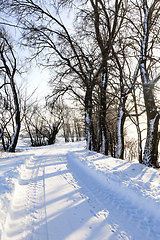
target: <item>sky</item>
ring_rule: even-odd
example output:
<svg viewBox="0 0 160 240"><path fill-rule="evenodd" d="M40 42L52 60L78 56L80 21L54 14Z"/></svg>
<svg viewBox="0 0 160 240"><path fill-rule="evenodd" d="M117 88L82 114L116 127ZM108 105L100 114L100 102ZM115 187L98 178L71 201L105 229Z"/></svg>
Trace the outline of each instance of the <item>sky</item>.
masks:
<svg viewBox="0 0 160 240"><path fill-rule="evenodd" d="M38 99L38 100L42 99L42 103L46 95L51 91L51 90L48 83L51 77L51 75L50 71L39 66L34 62L27 65L25 59L27 56L31 56L31 52L29 49L25 48L21 49L20 45L19 44L19 40L21 36L20 30L11 26L5 25L1 25L4 26L8 33L14 46L14 48L16 52L16 56L19 60L19 61L23 60L24 70L22 67L22 72L27 71L24 75L23 73L21 77L17 75L16 81L18 86L19 86L23 85L25 89L26 88L29 95L34 91L35 91L35 93L33 97ZM65 26L67 26L67 28L71 30L72 29L72 25L71 23L73 19L74 15L73 16L73 11L67 10L65 11L63 10L60 12L62 21L65 22ZM13 24L17 22L12 18L7 16L7 23ZM4 13L0 12L0 23L5 21L4 20L5 16Z"/></svg>
<svg viewBox="0 0 160 240"><path fill-rule="evenodd" d="M33 69L32 69L26 73L26 82L27 90L28 94L32 93L36 88L35 94L34 92L33 98L40 100L43 102L45 99L45 98L50 91L49 83L48 82L50 79L50 74L48 70L43 70L39 67L38 66Z"/></svg>

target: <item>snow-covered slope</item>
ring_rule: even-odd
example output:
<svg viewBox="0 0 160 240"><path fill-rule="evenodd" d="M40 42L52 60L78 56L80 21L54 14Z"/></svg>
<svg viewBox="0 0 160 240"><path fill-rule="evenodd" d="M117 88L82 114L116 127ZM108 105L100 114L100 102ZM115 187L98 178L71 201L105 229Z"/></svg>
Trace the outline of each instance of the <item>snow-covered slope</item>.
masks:
<svg viewBox="0 0 160 240"><path fill-rule="evenodd" d="M106 240L115 239L156 240L160 239L160 178L159 171L139 164L134 162L129 162L104 156L100 154L86 150L84 143L80 142L66 144L59 142L52 146L24 149L14 154L6 153L0 155L0 239L4 240L11 239L16 240L20 239L45 240Z"/></svg>

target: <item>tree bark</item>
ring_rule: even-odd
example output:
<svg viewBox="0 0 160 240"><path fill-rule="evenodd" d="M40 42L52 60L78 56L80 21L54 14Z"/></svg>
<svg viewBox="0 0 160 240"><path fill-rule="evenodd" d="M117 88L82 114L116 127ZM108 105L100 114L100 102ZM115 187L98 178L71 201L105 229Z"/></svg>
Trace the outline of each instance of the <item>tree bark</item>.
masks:
<svg viewBox="0 0 160 240"><path fill-rule="evenodd" d="M143 93L144 97L145 107L147 118L147 134L143 158L142 162L146 165L149 166L157 166L158 150L158 127L160 115L157 109L154 97L154 82L149 79L149 75L147 69L147 58L148 42L151 24L151 20L153 11L151 11L151 8L149 9L148 5L146 0L144 0L143 3L144 18L143 29L143 34L141 46L140 67L142 84L143 88Z"/></svg>
<svg viewBox="0 0 160 240"><path fill-rule="evenodd" d="M159 119L160 117L156 107L155 104L153 93L153 90L151 84L144 84L143 87L143 91L145 103L147 118L147 134L146 141L145 145L143 158L142 162L146 165L149 166L157 166L158 152L158 144L159 140L158 131Z"/></svg>
<svg viewBox="0 0 160 240"><path fill-rule="evenodd" d="M133 89L132 93L134 105L136 117L136 120L134 122L135 125L137 130L138 140L138 157L139 163L142 163L142 138L140 126L138 111L137 101L136 98L135 89Z"/></svg>
<svg viewBox="0 0 160 240"><path fill-rule="evenodd" d="M107 80L107 69L105 66L102 73L101 89L100 109L100 117L99 121L100 129L101 146L101 150L100 150L102 154L108 155L108 141L107 137L106 120L106 96Z"/></svg>
<svg viewBox="0 0 160 240"><path fill-rule="evenodd" d="M118 111L117 128L117 147L115 157L118 158L123 159L124 157L124 125L126 117L125 110L124 112L126 100L127 99L125 95L124 97L122 94L119 107Z"/></svg>
<svg viewBox="0 0 160 240"><path fill-rule="evenodd" d="M49 137L48 141L48 145L54 144L56 139L56 136L58 132L58 129L55 125L54 127L54 123L53 125L50 136Z"/></svg>
<svg viewBox="0 0 160 240"><path fill-rule="evenodd" d="M20 117L20 113L19 104L18 97L14 81L12 78L10 79L11 87L12 91L14 100L15 110L15 120L16 124L13 136L12 135L12 139L7 151L10 152L15 152L15 150L18 140L20 129L21 124Z"/></svg>
<svg viewBox="0 0 160 240"><path fill-rule="evenodd" d="M90 150L96 150L96 138L94 132L92 117L92 92L93 90L89 80L87 87L85 97L85 129L86 135L87 149Z"/></svg>

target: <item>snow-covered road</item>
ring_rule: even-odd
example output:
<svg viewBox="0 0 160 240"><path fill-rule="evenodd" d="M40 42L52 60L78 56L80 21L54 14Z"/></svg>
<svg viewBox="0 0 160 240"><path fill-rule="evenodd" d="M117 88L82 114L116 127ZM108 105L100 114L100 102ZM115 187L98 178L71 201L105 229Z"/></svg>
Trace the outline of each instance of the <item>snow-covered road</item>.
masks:
<svg viewBox="0 0 160 240"><path fill-rule="evenodd" d="M67 144L61 143L56 143L56 145L30 149L24 152L25 160L18 169L19 176L15 182L14 190L11 196L11 200L7 210L4 223L1 232L1 239L4 240L32 240L116 240L120 239L151 240L156 240L160 239L160 191L158 184L160 180L158 171L141 166L140 164L130 163L120 160L114 160L110 166L108 158L96 153L86 151L83 143L71 143ZM16 155L22 156L22 152Z"/></svg>

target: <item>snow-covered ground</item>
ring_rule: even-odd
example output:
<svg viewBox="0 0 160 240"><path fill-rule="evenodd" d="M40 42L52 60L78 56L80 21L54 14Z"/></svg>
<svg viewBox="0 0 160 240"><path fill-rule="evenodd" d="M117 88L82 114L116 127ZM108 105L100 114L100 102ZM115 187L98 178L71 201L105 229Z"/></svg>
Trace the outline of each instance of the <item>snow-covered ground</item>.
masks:
<svg viewBox="0 0 160 240"><path fill-rule="evenodd" d="M87 151L83 142L69 143L57 142L55 145L35 148L21 148L17 153L1 153L0 158L0 239L5 240L32 240L116 240L120 239L151 240L156 240L160 239L160 171L146 167L137 163L114 159L94 152Z"/></svg>

